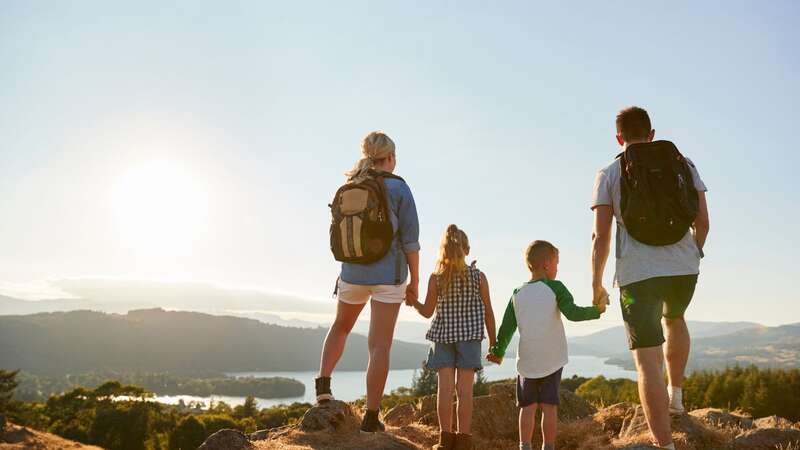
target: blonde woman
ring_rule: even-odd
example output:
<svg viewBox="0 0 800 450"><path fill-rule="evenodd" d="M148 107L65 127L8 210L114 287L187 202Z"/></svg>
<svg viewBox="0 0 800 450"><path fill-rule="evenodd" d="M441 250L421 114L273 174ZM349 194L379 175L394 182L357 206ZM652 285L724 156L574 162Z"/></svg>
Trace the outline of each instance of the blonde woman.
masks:
<svg viewBox="0 0 800 450"><path fill-rule="evenodd" d="M391 138L384 133L376 131L368 134L362 141L362 157L346 175L349 183L358 183L369 177L381 176L384 182L392 224L395 233L388 253L379 261L369 264L342 263L341 272L337 285L338 304L335 321L330 328L323 346L319 375L315 383L318 404L332 399L331 384L331 375L344 350L346 340L366 303L370 302L371 311L368 341L369 357L366 379L366 412L361 425L361 431L367 433L385 430L378 417L380 404L388 374L390 353L397 316L401 305L406 298L417 301L419 279L419 224L414 198L408 185L400 177L392 176L397 164L395 145Z"/></svg>
<svg viewBox="0 0 800 450"><path fill-rule="evenodd" d="M469 241L464 231L452 224L447 227L441 240L439 256L434 273L430 276L425 304L409 299L408 304L415 307L426 319L436 313L426 337L432 344L425 366L429 369L436 370L438 375L437 411L440 427L440 440L434 449L451 450L471 449L471 425L474 373L482 368L481 342L484 338L484 328L488 331L490 347L495 345L495 322L489 294L488 282L484 274L473 264L467 265L465 259L470 251ZM454 390L458 398L457 411L457 427L453 427L452 402Z"/></svg>

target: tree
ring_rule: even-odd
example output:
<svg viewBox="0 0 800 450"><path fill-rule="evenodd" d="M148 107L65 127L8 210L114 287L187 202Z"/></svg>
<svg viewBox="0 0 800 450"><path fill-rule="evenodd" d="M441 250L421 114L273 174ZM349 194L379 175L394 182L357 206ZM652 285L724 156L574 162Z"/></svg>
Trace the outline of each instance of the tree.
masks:
<svg viewBox="0 0 800 450"><path fill-rule="evenodd" d="M243 405L236 406L233 410L233 416L238 419L249 418L253 418L257 416L259 411L257 402L254 396L247 396Z"/></svg>
<svg viewBox="0 0 800 450"><path fill-rule="evenodd" d="M415 370L412 380L412 393L416 396L422 396L434 394L437 392L438 383L437 372L433 370L423 367L419 372Z"/></svg>
<svg viewBox="0 0 800 450"><path fill-rule="evenodd" d="M174 430L170 433L169 442L169 448L172 450L194 450L202 444L206 437L204 425L193 415L188 415L181 419Z"/></svg>
<svg viewBox="0 0 800 450"><path fill-rule="evenodd" d="M0 370L0 413L8 413L14 393L14 391L17 387L18 383L16 378L18 374L19 370L12 371L4 370Z"/></svg>

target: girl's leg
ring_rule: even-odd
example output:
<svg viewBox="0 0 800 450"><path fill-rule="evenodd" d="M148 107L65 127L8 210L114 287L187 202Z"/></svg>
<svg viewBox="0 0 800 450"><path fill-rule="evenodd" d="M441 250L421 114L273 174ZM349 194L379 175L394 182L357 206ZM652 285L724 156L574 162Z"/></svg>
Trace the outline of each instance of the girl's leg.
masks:
<svg viewBox="0 0 800 450"><path fill-rule="evenodd" d="M542 432L544 448L550 450L554 448L557 430L557 405L545 404L541 404L542 412Z"/></svg>
<svg viewBox="0 0 800 450"><path fill-rule="evenodd" d="M457 408L458 422L458 432L464 434L470 434L472 413L473 411L473 397L474 369L457 368L456 371L457 376L456 387L458 402Z"/></svg>
<svg viewBox="0 0 800 450"><path fill-rule="evenodd" d="M337 305L336 319L330 328L325 340L321 357L319 376L324 377L330 377L344 350L345 343L347 338L358 318L365 304L350 304L339 301Z"/></svg>
<svg viewBox="0 0 800 450"><path fill-rule="evenodd" d="M519 437L520 443L529 443L532 441L535 424L535 417L538 404L534 403L520 409L519 418Z"/></svg>
<svg viewBox="0 0 800 450"><path fill-rule="evenodd" d="M396 321L401 303L383 303L372 299L371 304L371 313L369 334L368 338L369 360L367 371L367 400L366 405L368 410L378 410L379 408L388 374L390 353Z"/></svg>
<svg viewBox="0 0 800 450"><path fill-rule="evenodd" d="M449 432L453 431L452 420L452 402L455 385L455 368L443 368L438 370L437 409L437 413L441 432Z"/></svg>

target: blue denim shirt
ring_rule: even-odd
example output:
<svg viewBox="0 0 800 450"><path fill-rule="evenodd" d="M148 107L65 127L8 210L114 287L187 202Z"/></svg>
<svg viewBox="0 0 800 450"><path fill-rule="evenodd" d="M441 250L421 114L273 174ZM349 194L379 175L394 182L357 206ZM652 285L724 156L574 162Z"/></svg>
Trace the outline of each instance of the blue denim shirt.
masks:
<svg viewBox="0 0 800 450"><path fill-rule="evenodd" d="M350 284L365 285L392 285L404 283L408 276L408 269L406 253L420 250L419 240L419 222L415 202L409 186L402 180L386 178L384 180L388 197L392 223L395 231L395 236L389 252L379 261L369 264L342 263L340 279Z"/></svg>

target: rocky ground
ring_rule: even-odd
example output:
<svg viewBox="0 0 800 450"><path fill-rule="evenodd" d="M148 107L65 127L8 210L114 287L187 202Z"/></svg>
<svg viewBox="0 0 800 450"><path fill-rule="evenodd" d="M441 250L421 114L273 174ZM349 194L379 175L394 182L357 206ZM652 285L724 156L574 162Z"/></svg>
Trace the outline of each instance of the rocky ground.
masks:
<svg viewBox="0 0 800 450"><path fill-rule="evenodd" d="M0 450L21 450L25 449L48 450L103 450L98 447L85 445L50 434L33 430L23 427L8 423L0 431Z"/></svg>
<svg viewBox="0 0 800 450"><path fill-rule="evenodd" d="M435 410L436 396L427 396L414 403L399 405L383 416L388 432L365 435L358 433L361 412L349 404L337 401L311 408L297 425L261 431L248 436L233 430L223 430L209 437L198 450L281 449L293 450L308 449L429 449L436 441L438 435ZM800 424L776 417L754 419L742 414L708 408L673 417L673 434L678 450L718 449L723 450L800 450ZM559 433L556 447L561 450L651 449L647 427L641 407L637 404L621 403L598 410L579 397L567 391L562 391L559 412ZM473 418L474 443L477 449L517 450L517 409L514 404L514 393L512 385L495 385L488 396L475 397L475 412Z"/></svg>

